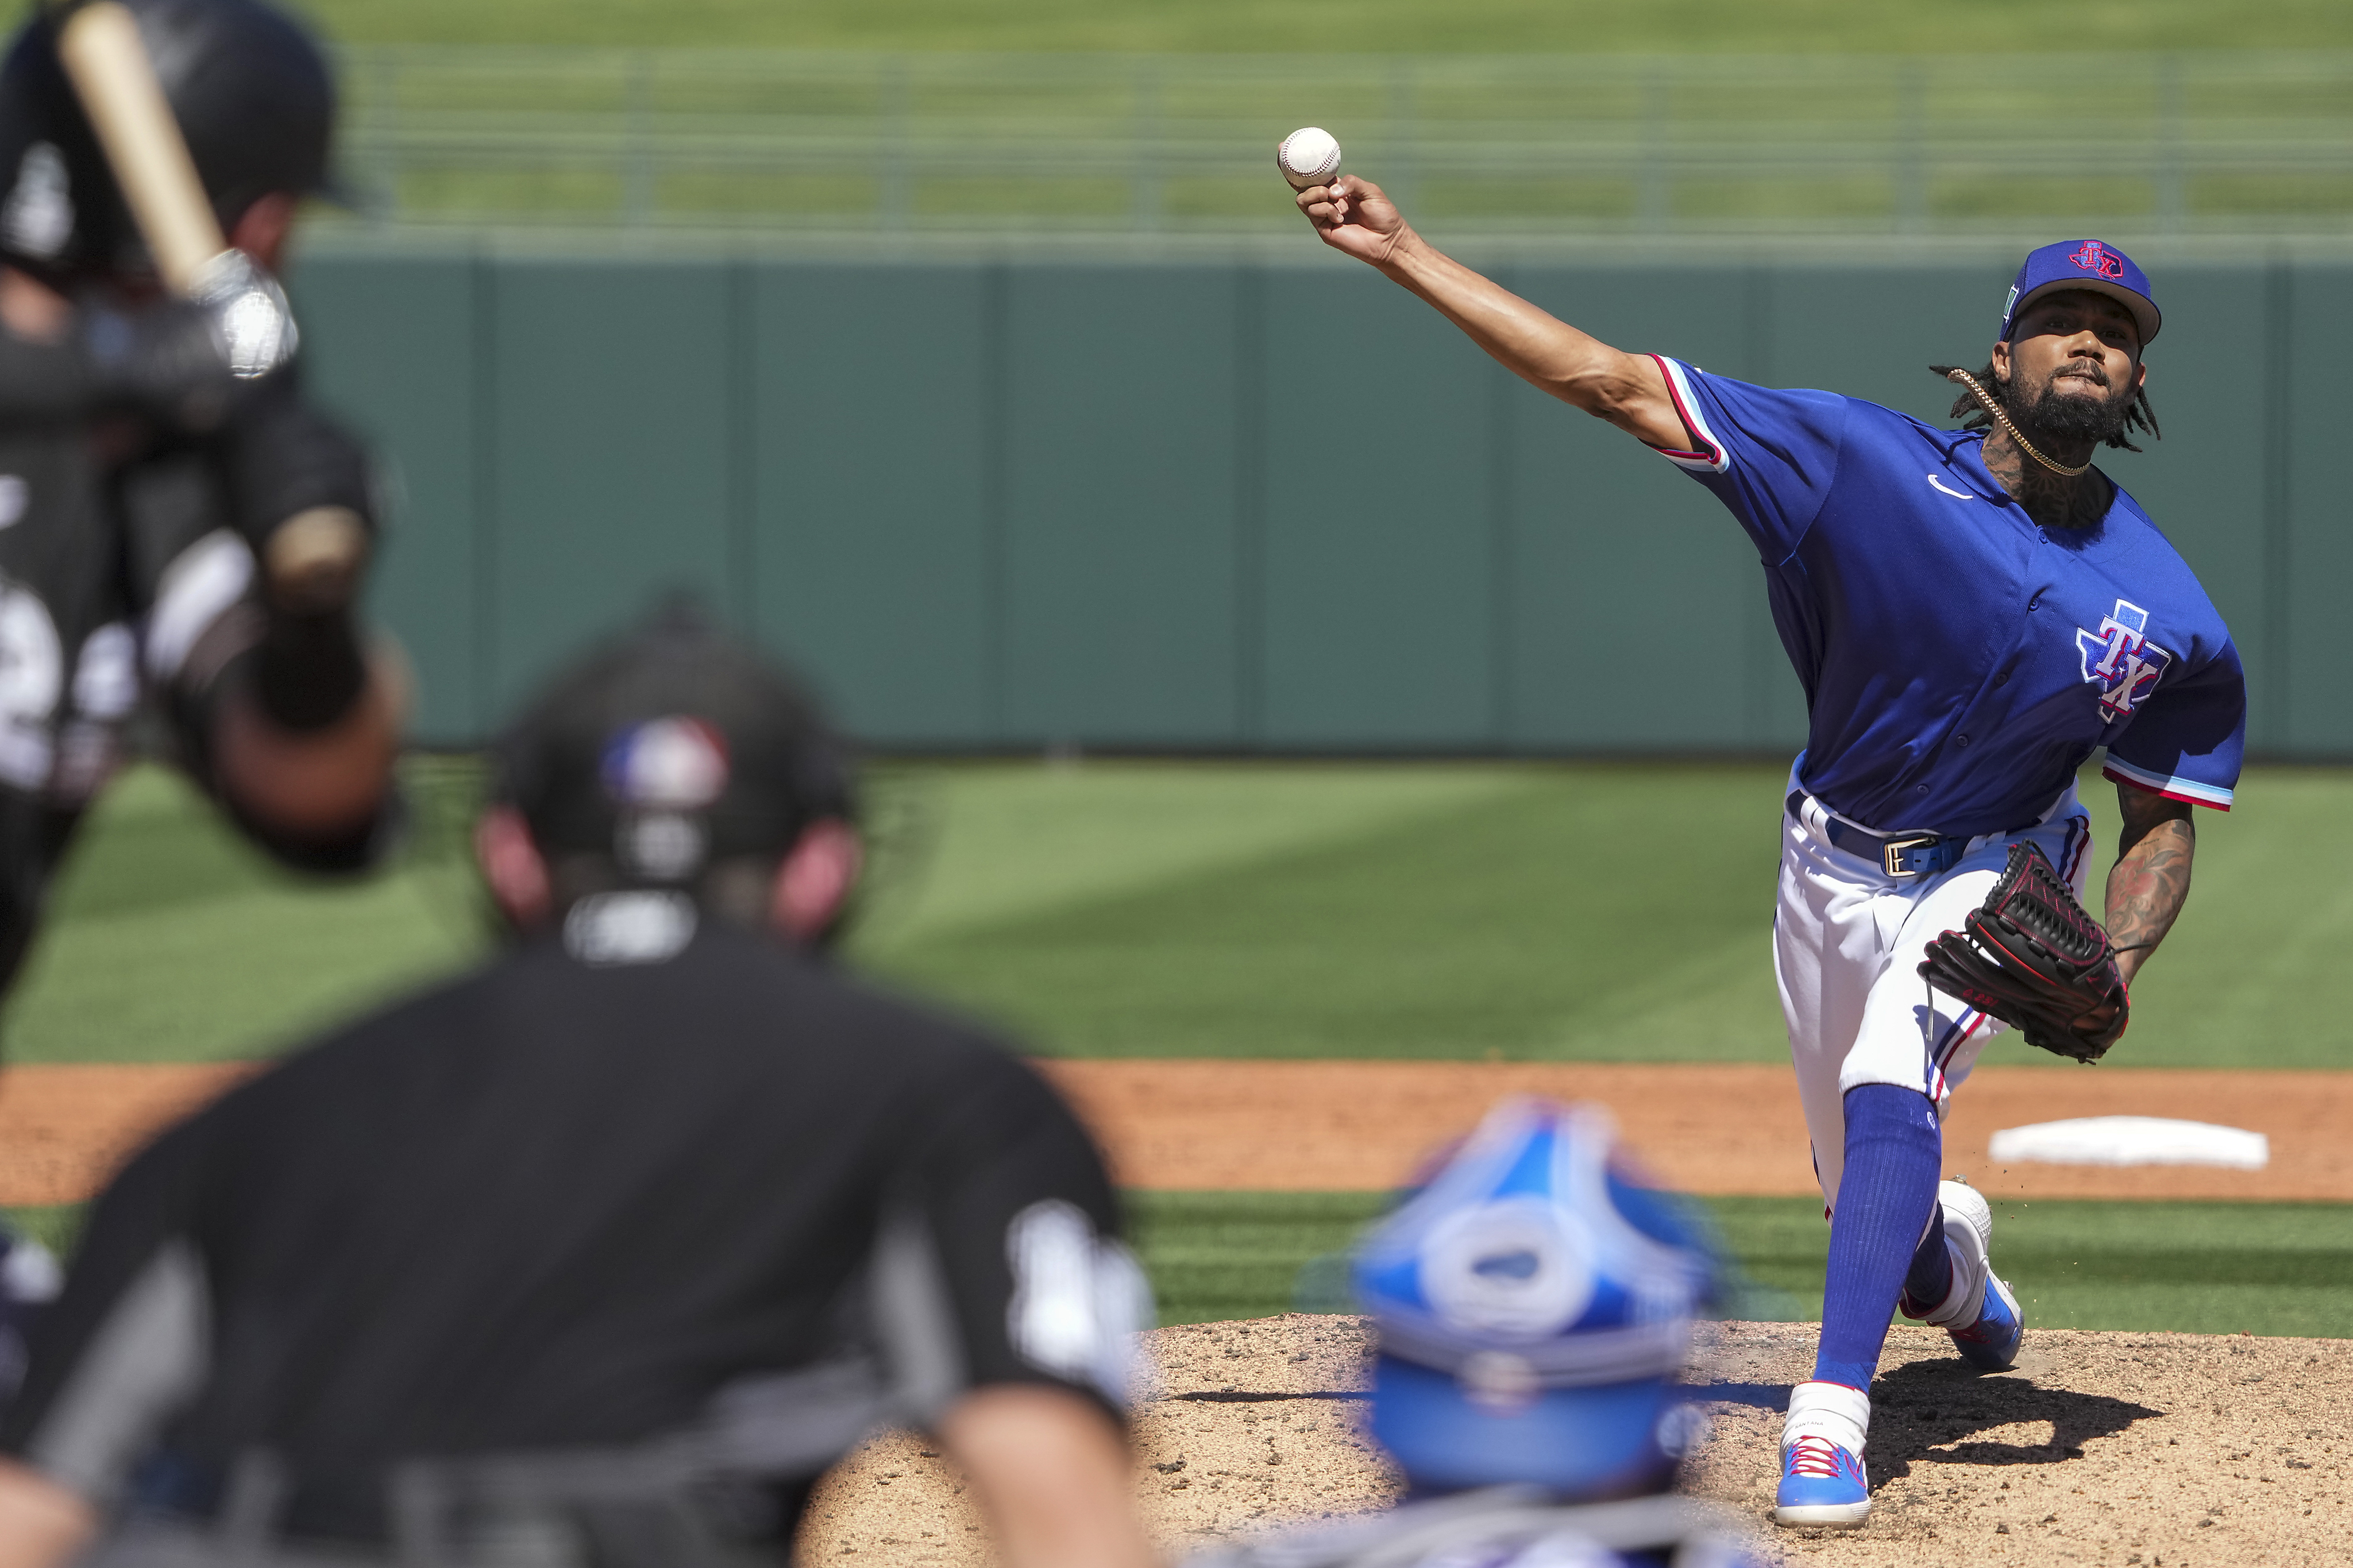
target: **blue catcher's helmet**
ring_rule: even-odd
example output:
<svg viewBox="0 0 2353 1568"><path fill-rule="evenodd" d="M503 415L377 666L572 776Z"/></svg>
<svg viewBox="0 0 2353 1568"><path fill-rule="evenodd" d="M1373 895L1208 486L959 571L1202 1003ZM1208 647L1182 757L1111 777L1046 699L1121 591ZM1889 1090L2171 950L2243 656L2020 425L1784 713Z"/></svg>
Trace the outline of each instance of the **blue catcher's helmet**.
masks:
<svg viewBox="0 0 2353 1568"><path fill-rule="evenodd" d="M1419 1489L1444 1491L1505 1483L1538 1484L1569 1499L1596 1499L1659 1489L1671 1477L1687 1429L1672 1389L1684 1360L1693 1320L1713 1280L1713 1253L1703 1226L1678 1201L1613 1164L1614 1122L1601 1109L1515 1099L1500 1103L1431 1178L1361 1243L1353 1267L1356 1293L1379 1329L1371 1429Z"/></svg>

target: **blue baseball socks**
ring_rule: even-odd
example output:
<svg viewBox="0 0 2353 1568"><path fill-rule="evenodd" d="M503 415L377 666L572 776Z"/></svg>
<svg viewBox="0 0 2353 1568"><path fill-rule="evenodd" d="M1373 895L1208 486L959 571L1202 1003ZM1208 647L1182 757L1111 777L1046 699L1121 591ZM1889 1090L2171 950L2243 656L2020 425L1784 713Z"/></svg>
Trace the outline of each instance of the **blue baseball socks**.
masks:
<svg viewBox="0 0 2353 1568"><path fill-rule="evenodd" d="M1925 1319L1950 1298L1955 1279L1954 1258L1947 1237L1943 1205L1939 1202L1932 1206L1927 1224L1905 1279L1899 1309L1907 1318Z"/></svg>
<svg viewBox="0 0 2353 1568"><path fill-rule="evenodd" d="M1950 1269L1942 1226L1934 1225L1942 1158L1940 1128L1932 1103L1917 1090L1888 1085L1862 1085L1844 1095L1844 1165L1832 1223L1821 1335L1813 1379L1868 1392L1900 1291L1918 1301L1940 1302L1949 1290Z"/></svg>
<svg viewBox="0 0 2353 1568"><path fill-rule="evenodd" d="M1915 1089L1866 1084L1844 1096L1844 1163L1832 1225L1821 1337L1812 1380L1794 1387L1783 1426L1775 1520L1785 1525L1852 1529L1866 1521L1872 1504L1862 1457L1871 1416L1868 1393L1899 1291L1933 1289L1940 1301L1950 1289L1951 1267L1937 1215L1942 1134L1931 1103Z"/></svg>

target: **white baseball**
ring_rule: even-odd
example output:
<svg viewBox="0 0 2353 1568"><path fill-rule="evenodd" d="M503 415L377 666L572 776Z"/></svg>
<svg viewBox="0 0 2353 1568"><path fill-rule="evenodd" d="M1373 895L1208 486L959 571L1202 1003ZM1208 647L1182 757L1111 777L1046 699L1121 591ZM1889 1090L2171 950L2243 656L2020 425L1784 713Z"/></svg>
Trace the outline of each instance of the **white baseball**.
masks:
<svg viewBox="0 0 2353 1568"><path fill-rule="evenodd" d="M1278 165L1292 187L1301 191L1328 184L1339 172L1342 161L1341 150L1335 139L1322 128L1309 127L1296 131L1283 140L1278 150Z"/></svg>

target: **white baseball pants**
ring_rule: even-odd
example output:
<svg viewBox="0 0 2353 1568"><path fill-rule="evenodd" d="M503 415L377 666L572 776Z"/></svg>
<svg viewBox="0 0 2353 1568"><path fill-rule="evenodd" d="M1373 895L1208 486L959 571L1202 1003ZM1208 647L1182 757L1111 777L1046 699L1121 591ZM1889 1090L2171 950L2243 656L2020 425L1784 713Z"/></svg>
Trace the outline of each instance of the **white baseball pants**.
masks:
<svg viewBox="0 0 2353 1568"><path fill-rule="evenodd" d="M1980 905L2006 866L2010 843L2035 840L2080 899L2090 849L2089 820L2071 786L2036 827L1972 838L1961 860L1942 875L1892 879L1878 863L1836 848L1823 834L1827 808L1809 795L1797 814L1786 813L1775 931L1776 973L1819 1184L1828 1208L1835 1204L1843 1164L1843 1096L1857 1086L1884 1082L1926 1094L1942 1118L1953 1089L1967 1079L1986 1041L2007 1026L1931 989L1916 972L1927 943Z"/></svg>

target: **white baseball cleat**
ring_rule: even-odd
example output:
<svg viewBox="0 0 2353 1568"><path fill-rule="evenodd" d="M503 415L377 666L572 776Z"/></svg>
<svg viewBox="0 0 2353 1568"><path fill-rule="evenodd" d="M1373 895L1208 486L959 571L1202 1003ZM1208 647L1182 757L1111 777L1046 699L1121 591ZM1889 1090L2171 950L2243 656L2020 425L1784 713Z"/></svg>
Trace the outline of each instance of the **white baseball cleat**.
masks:
<svg viewBox="0 0 2353 1568"><path fill-rule="evenodd" d="M1840 1384L1810 1381L1793 1389L1780 1447L1781 1469L1774 1514L1775 1522L1785 1526L1848 1529L1864 1524L1872 1509L1862 1456L1869 1419L1869 1400L1863 1393Z"/></svg>
<svg viewBox="0 0 2353 1568"><path fill-rule="evenodd" d="M2014 1365L2023 1339L2023 1314L2010 1288L1993 1274L1989 1258L1992 1218L1988 1200L1963 1180L1944 1180L1937 1188L1945 1237L1953 1267L1953 1288L1946 1300L1923 1318L1929 1325L1947 1329L1962 1358L1982 1370L2004 1371Z"/></svg>

